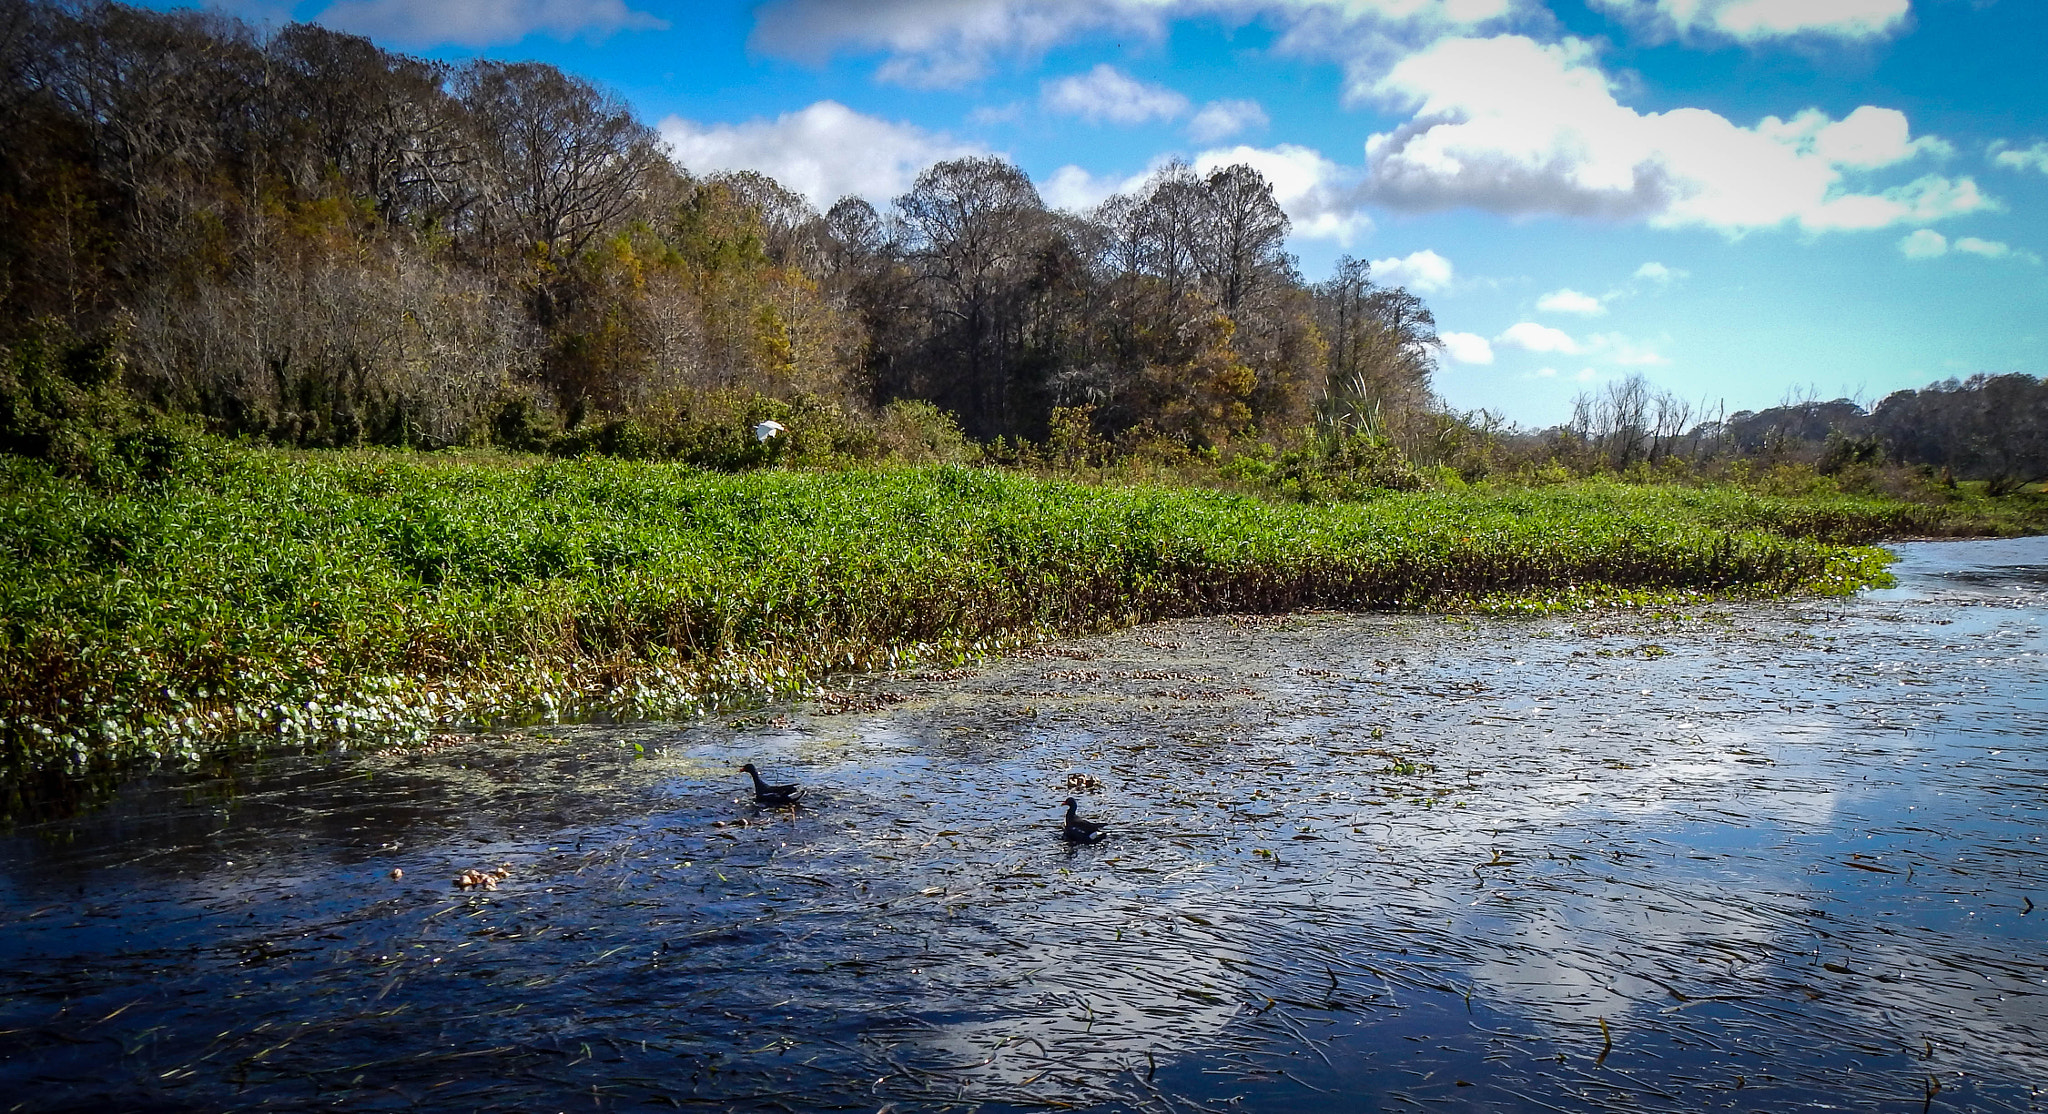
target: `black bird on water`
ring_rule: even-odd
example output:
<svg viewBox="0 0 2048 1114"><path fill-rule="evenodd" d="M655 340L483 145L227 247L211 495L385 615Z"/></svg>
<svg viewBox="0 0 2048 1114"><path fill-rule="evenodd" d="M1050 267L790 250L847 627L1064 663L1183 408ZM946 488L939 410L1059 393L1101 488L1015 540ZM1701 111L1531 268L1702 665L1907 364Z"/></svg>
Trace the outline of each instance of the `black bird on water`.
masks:
<svg viewBox="0 0 2048 1114"><path fill-rule="evenodd" d="M756 803L765 806L780 806L794 804L802 796L804 791L800 785L794 783L778 785L771 785L764 782L754 763L746 763L739 768L751 776L753 782Z"/></svg>
<svg viewBox="0 0 2048 1114"><path fill-rule="evenodd" d="M1095 843L1105 837L1105 824L1080 818L1077 813L1077 802L1075 798L1070 797L1065 800L1066 811L1065 822L1062 833L1064 839L1073 843Z"/></svg>

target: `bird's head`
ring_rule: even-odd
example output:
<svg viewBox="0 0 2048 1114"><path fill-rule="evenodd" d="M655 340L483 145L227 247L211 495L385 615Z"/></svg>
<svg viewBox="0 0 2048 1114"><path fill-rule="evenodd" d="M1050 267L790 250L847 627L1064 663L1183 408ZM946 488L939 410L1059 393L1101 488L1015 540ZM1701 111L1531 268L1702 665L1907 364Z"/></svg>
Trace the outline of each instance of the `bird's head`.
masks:
<svg viewBox="0 0 2048 1114"><path fill-rule="evenodd" d="M1072 797L1068 797L1063 803L1067 808L1072 809L1077 807L1077 800Z"/></svg>
<svg viewBox="0 0 2048 1114"><path fill-rule="evenodd" d="M738 769L743 772L754 773L758 773L756 766L750 762L740 766Z"/></svg>

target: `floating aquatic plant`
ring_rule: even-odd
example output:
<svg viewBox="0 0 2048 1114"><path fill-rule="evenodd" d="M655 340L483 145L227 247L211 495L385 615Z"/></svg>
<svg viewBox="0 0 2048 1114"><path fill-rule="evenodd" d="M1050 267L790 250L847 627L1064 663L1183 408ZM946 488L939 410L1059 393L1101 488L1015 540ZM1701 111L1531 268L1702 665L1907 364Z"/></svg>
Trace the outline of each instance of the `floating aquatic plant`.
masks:
<svg viewBox="0 0 2048 1114"><path fill-rule="evenodd" d="M829 672L947 668L1047 638L1185 614L1370 607L1543 611L1594 606L1657 608L1734 595L1848 591L1885 580L1881 552L1796 535L1867 539L1894 526L1893 507L1870 500L1790 501L1740 492L1591 483L1522 490L1390 494L1366 503L1296 506L1201 490L1090 486L961 467L807 473L712 474L681 466L600 459L522 465L381 453L222 452L149 488L101 490L17 460L0 467L0 742L14 768L73 768L138 757L182 759L239 740L424 739L431 730L465 723L680 717L804 691Z"/></svg>

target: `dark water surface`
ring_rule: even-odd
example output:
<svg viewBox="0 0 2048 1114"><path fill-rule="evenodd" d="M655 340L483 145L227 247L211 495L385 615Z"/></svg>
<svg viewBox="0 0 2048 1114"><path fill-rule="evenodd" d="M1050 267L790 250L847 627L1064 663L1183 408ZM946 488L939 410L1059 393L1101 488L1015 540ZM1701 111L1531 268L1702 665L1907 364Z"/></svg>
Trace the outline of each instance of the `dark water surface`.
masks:
<svg viewBox="0 0 2048 1114"><path fill-rule="evenodd" d="M852 692L727 722L562 728L456 740L424 753L264 759L222 777L140 778L101 811L0 836L0 1109L943 1109L2037 1111L2048 1100L2048 540L1901 545L1900 587L1845 601L1709 607L1684 620L1612 615L1481 621L1397 615L1319 615L1161 624L947 674L858 679ZM802 809L757 813L731 768L746 759L811 787ZM1074 792L1113 838L1072 850L1054 835L1071 774L1101 782ZM504 868L495 890L455 888L459 872Z"/></svg>

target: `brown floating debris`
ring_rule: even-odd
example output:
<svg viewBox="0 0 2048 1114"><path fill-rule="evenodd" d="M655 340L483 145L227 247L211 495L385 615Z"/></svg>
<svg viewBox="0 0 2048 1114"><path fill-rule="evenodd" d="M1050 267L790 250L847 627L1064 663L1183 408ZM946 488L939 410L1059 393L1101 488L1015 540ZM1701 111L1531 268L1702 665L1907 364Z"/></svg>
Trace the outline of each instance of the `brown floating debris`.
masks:
<svg viewBox="0 0 2048 1114"><path fill-rule="evenodd" d="M873 712L904 701L905 697L894 693L862 693L849 690L825 690L813 696L820 714L825 715Z"/></svg>
<svg viewBox="0 0 2048 1114"><path fill-rule="evenodd" d="M497 883L509 876L509 867L501 866L494 870L488 871L471 868L462 872L455 878L454 883L458 888L467 889L480 888L491 891L497 888Z"/></svg>

